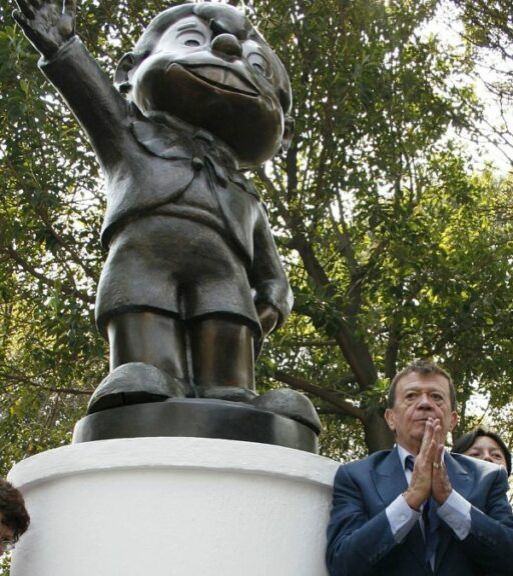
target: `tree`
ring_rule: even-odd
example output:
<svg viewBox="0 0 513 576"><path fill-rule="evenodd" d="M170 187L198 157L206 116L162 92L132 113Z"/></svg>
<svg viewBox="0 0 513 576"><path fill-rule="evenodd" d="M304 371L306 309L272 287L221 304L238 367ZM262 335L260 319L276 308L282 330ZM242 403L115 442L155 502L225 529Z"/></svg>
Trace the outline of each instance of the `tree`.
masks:
<svg viewBox="0 0 513 576"><path fill-rule="evenodd" d="M464 25L462 36L468 50L473 52L480 71L478 80L490 94L494 102L492 118L485 118L482 126L479 131L481 138L493 144L511 164L513 158L511 151L513 140L513 134L511 114L511 105L513 101L513 84L511 78L513 59L513 7L510 2L499 0L488 2L480 0L452 0L460 11Z"/></svg>
<svg viewBox="0 0 513 576"><path fill-rule="evenodd" d="M467 25L467 39L478 46L489 48L495 50L503 57L509 59L513 58L513 8L510 2L506 0L494 0L485 2L484 0L454 0L455 4L462 9L464 21Z"/></svg>
<svg viewBox="0 0 513 576"><path fill-rule="evenodd" d="M323 409L362 423L366 446L371 451L390 445L391 439L382 421L383 393L399 366L415 356L434 356L457 374L457 384L466 399L476 378L485 377L474 345L471 358L457 328L470 321L461 296L471 273L475 307L486 305L478 295L490 289L483 271L469 268L473 258L479 258L493 276L501 265L501 295L492 289L490 306L506 302L510 290L507 259L496 262L497 251L491 236L497 233L495 207L488 206L486 225L489 236L476 238L470 228L466 237L456 223L475 213L493 190L491 179L483 181L473 177L470 164L459 149L446 138L447 130L470 126L480 109L470 86L454 83L454 75L473 68L469 55L442 51L435 37L424 37L418 29L434 14L436 3L335 2L326 4L299 3L285 35L282 24L279 36L291 39L284 45L297 45L299 49L283 55L295 80L297 140L285 159L259 175L267 191L277 223L281 224L281 244L287 247L296 296L295 347L282 346L274 375L278 380L321 397ZM286 21L285 6L259 3L260 9L278 23ZM482 344L489 336L481 308L471 320L473 333L483 330ZM507 347L501 349L503 369L507 370ZM496 333L509 330L507 325L495 325ZM501 226L500 231L507 239L509 231Z"/></svg>
<svg viewBox="0 0 513 576"><path fill-rule="evenodd" d="M323 453L347 458L390 445L391 437L382 419L384 390L399 367L414 356L433 355L454 372L464 401L471 397L478 381L498 407L506 402L505 383L510 376L511 308L511 213L507 198L511 183L496 181L492 173L474 174L469 159L447 136L449 130L472 127L480 106L470 86L461 81L461 73L473 69L473 53L453 53L421 30L437 10L437 1L253 0L245 3L269 42L277 48L290 73L295 97L296 138L289 152L256 174L296 293L296 310L286 328L276 333L260 358L258 381L262 388L284 384L307 392L318 405L325 422ZM0 15L6 24L0 35L1 121L0 168L3 182L0 197L0 383L0 433L4 439L3 472L21 457L69 441L72 425L84 412L88 396L107 371L106 346L95 331L93 317L94 289L103 255L98 241L104 199L96 163L76 122L42 76L34 71L37 58L10 19L11 2L0 0ZM86 0L79 7L78 34L109 71L152 16L169 5L162 2L97 3Z"/></svg>

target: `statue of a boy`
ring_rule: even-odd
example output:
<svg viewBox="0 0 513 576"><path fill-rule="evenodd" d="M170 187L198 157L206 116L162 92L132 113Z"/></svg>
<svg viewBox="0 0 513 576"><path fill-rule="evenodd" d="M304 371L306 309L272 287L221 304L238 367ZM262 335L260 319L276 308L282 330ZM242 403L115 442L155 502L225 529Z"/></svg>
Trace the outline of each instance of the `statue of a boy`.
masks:
<svg viewBox="0 0 513 576"><path fill-rule="evenodd" d="M250 402L254 397L254 350L259 348L264 337L283 322L291 310L292 295L273 240L266 215L254 187L239 170L258 166L288 144L291 135L289 79L282 63L243 14L228 5L213 3L185 4L165 10L150 23L133 49L121 59L115 74L114 87L74 33L75 2L71 0L18 0L14 17L32 43L42 54L40 68L61 93L90 138L106 181L107 209L101 238L109 253L99 282L96 307L97 326L110 342L110 372L91 398L89 413L124 404L153 401L171 397L202 397Z"/></svg>

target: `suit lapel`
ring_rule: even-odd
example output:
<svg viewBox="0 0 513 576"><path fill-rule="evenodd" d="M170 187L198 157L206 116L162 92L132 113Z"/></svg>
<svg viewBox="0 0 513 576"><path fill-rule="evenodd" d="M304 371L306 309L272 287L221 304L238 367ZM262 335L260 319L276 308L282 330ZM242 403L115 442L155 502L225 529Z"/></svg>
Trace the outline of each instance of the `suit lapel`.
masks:
<svg viewBox="0 0 513 576"><path fill-rule="evenodd" d="M470 497L474 479L473 475L454 458L450 454L446 453L444 459L450 482L454 489L462 496L467 499Z"/></svg>
<svg viewBox="0 0 513 576"><path fill-rule="evenodd" d="M459 462L446 453L444 459L449 479L453 488L462 496L467 499L472 489L473 481L473 475L459 464ZM435 557L435 572L436 572L447 550L449 543L455 540L455 536L451 530L446 526L444 522L439 522L439 541Z"/></svg>
<svg viewBox="0 0 513 576"><path fill-rule="evenodd" d="M401 493L407 489L407 483L403 468L398 453L397 448L394 448L382 462L372 472L372 474L376 489L385 506L387 506Z"/></svg>

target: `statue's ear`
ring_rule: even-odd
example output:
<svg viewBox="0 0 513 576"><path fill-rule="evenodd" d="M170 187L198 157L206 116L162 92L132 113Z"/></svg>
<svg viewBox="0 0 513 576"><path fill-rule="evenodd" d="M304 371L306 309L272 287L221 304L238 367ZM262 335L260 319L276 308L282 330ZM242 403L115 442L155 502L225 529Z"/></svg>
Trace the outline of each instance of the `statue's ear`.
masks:
<svg viewBox="0 0 513 576"><path fill-rule="evenodd" d="M293 118L286 115L284 123L284 129L281 146L281 152L285 152L289 149L292 139L294 135L294 127L295 123Z"/></svg>
<svg viewBox="0 0 513 576"><path fill-rule="evenodd" d="M123 55L117 66L114 76L114 84L116 88L120 93L125 94L129 92L131 88L130 77L130 72L138 65L138 59L134 53L129 52Z"/></svg>

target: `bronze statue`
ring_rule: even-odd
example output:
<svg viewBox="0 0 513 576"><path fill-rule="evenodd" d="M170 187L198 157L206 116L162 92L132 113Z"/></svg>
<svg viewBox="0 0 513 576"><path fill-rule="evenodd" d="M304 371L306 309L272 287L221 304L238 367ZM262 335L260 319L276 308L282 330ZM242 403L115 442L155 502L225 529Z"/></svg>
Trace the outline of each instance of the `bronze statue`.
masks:
<svg viewBox="0 0 513 576"><path fill-rule="evenodd" d="M75 1L18 0L14 17L34 46L43 54L39 67L60 92L86 132L97 155L106 181L107 208L101 237L108 254L97 291L96 316L98 326L110 343L110 372L91 397L88 412L93 413L123 405L160 401L170 398L201 398L245 402L287 415L314 428L319 427L315 412L303 396L290 391L257 397L254 390L254 357L265 337L285 320L292 306L292 294L275 245L264 208L252 183L240 171L260 165L290 143L292 123L288 115L291 105L290 83L283 64L241 12L230 6L216 3L185 4L167 9L151 22L130 53L123 56L115 72L114 87L74 33Z"/></svg>

